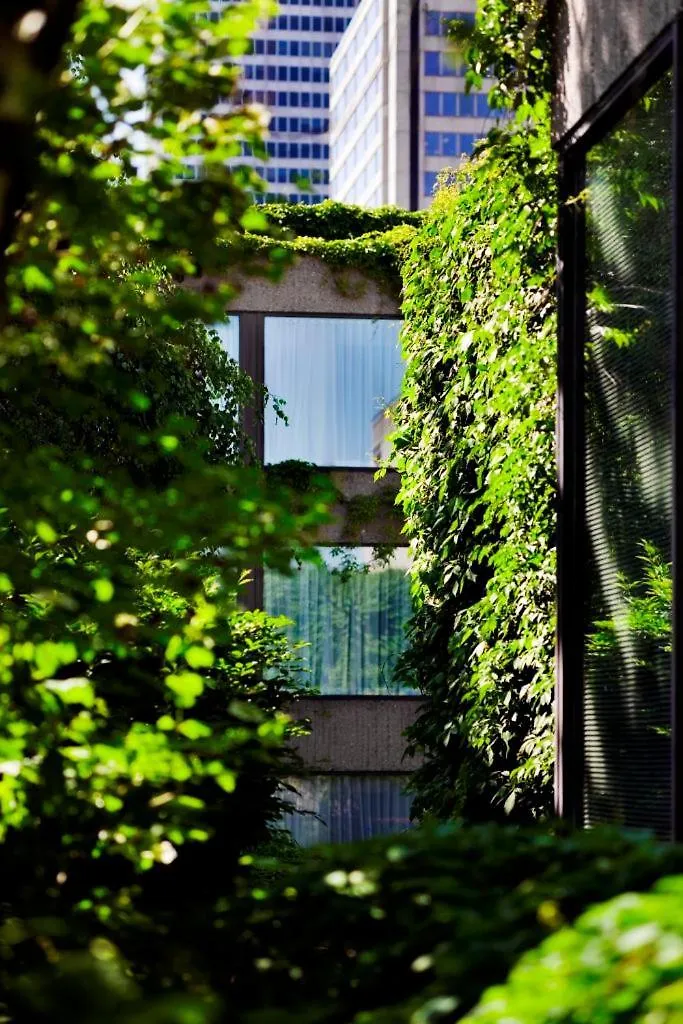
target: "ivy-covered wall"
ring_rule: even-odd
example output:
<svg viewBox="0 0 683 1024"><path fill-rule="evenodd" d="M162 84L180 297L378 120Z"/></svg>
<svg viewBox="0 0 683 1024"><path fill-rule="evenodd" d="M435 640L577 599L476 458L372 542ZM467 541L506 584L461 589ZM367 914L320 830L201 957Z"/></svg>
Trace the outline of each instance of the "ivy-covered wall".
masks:
<svg viewBox="0 0 683 1024"><path fill-rule="evenodd" d="M410 648L402 664L403 675L427 695L426 705L410 735L411 746L427 755L415 777L416 811L478 819L499 815L527 818L549 810L551 797L554 616L554 424L555 354L554 267L555 178L546 117L537 122L521 121L500 132L481 153L445 182L414 240L404 267L404 347L409 369L398 409L397 461L402 480L400 500L416 554L414 586L418 607L410 628Z"/></svg>

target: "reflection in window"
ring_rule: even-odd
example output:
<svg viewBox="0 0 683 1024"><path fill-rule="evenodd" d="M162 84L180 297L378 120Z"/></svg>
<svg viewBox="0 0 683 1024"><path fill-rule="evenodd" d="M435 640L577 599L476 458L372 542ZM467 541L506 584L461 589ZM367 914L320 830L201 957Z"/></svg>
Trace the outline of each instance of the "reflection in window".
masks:
<svg viewBox="0 0 683 1024"><path fill-rule="evenodd" d="M392 679L397 659L405 645L404 626L411 614L410 582L408 575L409 559L407 549L398 547L387 559L373 557L373 549L369 547L350 548L320 548L320 564L305 563L289 577L266 568L264 575L264 608L270 614L287 616L294 624L289 631L290 639L308 642L302 653L310 683L327 695L380 695L408 691L398 688Z"/></svg>
<svg viewBox="0 0 683 1024"><path fill-rule="evenodd" d="M667 75L587 157L587 233L586 468L586 525L589 561L588 594L589 635L586 643L584 714L585 772L584 808L588 823L608 820L632 827L651 827L665 835L670 827L671 558L672 476L670 369L672 327L671 264L672 134L672 84Z"/></svg>
<svg viewBox="0 0 683 1024"><path fill-rule="evenodd" d="M292 813L285 815L283 824L292 834L295 841L304 847L324 842L349 842L404 831L410 827L410 811L411 799L404 790L407 779L401 776L383 775L352 776L344 775L324 775L307 778L287 780L298 792L284 794L299 810L313 812L308 814Z"/></svg>
<svg viewBox="0 0 683 1024"><path fill-rule="evenodd" d="M228 321L213 324L211 328L218 335L222 347L231 359L239 363L239 317L233 314Z"/></svg>
<svg viewBox="0 0 683 1024"><path fill-rule="evenodd" d="M272 463L296 458L323 466L373 466L373 424L377 415L393 401L399 393L404 369L400 354L399 339L401 321L340 318L298 317L265 317L265 384L273 396L284 400L288 426L270 415L265 423L265 462Z"/></svg>

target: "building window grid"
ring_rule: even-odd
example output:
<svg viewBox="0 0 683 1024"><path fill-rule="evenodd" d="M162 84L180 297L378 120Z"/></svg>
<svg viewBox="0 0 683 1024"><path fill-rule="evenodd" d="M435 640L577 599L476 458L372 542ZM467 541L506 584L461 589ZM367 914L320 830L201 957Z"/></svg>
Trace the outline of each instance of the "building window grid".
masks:
<svg viewBox="0 0 683 1024"><path fill-rule="evenodd" d="M424 29L426 36L438 36L445 37L447 33L447 25L448 21L457 20L463 21L470 25L474 24L475 16L473 12L465 12L461 11L445 12L428 10L424 12L425 14Z"/></svg>
<svg viewBox="0 0 683 1024"><path fill-rule="evenodd" d="M335 182L344 187L344 193L348 196L349 191L353 187L359 176L371 159L377 159L377 171L379 171L379 162L381 158L382 145L377 145L376 140L380 138L380 125L381 113L378 109L354 143L339 166L332 164L332 177ZM375 154L371 151L375 143ZM338 151L343 152L341 143Z"/></svg>
<svg viewBox="0 0 683 1024"><path fill-rule="evenodd" d="M347 51L335 66L333 70L335 82L340 84L339 97L344 99L345 104L351 101L347 98L347 88L350 83L353 89L353 96L358 90L356 75L360 78L367 72L373 60L377 58L381 51L382 23L379 16L368 29L366 34L367 42L360 56L352 50ZM344 79L351 70L353 70L353 79L344 87Z"/></svg>
<svg viewBox="0 0 683 1024"><path fill-rule="evenodd" d="M359 102L349 117L339 130L333 124L332 144L336 154L342 157L354 136L374 106L378 105L381 101L380 76L378 72L369 84Z"/></svg>
<svg viewBox="0 0 683 1024"><path fill-rule="evenodd" d="M452 157L466 156L471 154L477 140L483 137L481 134L473 133L449 132L425 132L424 156L429 157L437 157L441 156Z"/></svg>

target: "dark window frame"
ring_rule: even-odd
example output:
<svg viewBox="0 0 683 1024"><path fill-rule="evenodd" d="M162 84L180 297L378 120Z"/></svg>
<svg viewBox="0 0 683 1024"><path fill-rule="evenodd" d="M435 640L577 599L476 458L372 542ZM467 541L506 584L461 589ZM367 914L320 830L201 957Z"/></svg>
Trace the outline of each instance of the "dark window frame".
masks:
<svg viewBox="0 0 683 1024"><path fill-rule="evenodd" d="M683 295L679 284L683 270L683 21L680 16L671 23L558 144L559 166L558 281L559 317L557 418L558 484L557 582L555 812L575 825L582 826L584 766L583 735L583 688L587 598L585 525L584 345L586 332L585 271L586 226L584 205L576 200L585 189L587 152L617 126L623 117L664 74L673 69L673 172L672 291L674 314L671 348L673 474L672 519L673 598L672 620L673 638L671 696L671 839L683 840L683 556L683 418Z"/></svg>

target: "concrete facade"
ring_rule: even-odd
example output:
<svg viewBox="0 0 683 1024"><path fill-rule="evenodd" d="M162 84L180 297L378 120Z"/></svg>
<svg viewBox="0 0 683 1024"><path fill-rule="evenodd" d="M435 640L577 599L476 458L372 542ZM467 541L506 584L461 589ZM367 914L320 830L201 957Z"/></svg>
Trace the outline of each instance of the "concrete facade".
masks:
<svg viewBox="0 0 683 1024"><path fill-rule="evenodd" d="M595 104L676 15L681 8L680 0L602 0L598 4L592 0L560 0L556 6L555 29L555 87L553 117L553 135L557 142L576 127Z"/></svg>
<svg viewBox="0 0 683 1024"><path fill-rule="evenodd" d="M268 314L300 314L337 316L400 317L399 297L380 287L378 282L352 269L335 267L313 257L304 256L296 258L277 282L261 276L234 278L238 292L228 308L233 312L264 312Z"/></svg>
<svg viewBox="0 0 683 1024"><path fill-rule="evenodd" d="M299 719L311 719L311 734L298 740L297 751L309 769L327 773L407 773L416 766L417 760L404 758L405 742L402 735L405 729L413 723L421 702L420 698L403 697L399 698L329 698L303 698L292 707L291 713Z"/></svg>

